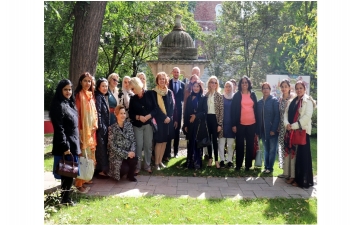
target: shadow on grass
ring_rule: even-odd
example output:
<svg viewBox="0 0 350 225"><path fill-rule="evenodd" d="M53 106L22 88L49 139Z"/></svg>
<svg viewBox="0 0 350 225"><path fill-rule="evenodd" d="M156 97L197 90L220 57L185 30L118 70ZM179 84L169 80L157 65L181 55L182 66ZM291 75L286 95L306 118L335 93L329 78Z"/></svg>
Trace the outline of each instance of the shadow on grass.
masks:
<svg viewBox="0 0 350 225"><path fill-rule="evenodd" d="M277 198L272 199L266 199L264 200L268 206L264 211L264 215L267 220L274 220L275 218L283 216L286 224L317 224L317 199L312 200L308 199L295 199Z"/></svg>

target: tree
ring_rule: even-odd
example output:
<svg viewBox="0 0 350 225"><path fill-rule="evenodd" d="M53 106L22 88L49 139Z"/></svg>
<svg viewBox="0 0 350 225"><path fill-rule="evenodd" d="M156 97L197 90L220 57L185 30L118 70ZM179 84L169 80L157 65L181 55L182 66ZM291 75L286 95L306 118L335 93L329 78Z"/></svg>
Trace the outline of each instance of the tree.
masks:
<svg viewBox="0 0 350 225"><path fill-rule="evenodd" d="M301 74L316 75L313 77L317 78L317 2L307 2L291 2L286 5L287 13L291 13L292 9L296 17L296 23L289 26L287 32L282 35L279 39L279 43L283 43L285 47L282 52L283 53L287 52L290 57L286 64L287 69L290 73L297 74Z"/></svg>
<svg viewBox="0 0 350 225"><path fill-rule="evenodd" d="M75 18L73 34L72 40L70 62L69 73L69 77L73 84L77 84L80 75L85 72L90 72L91 75L95 75L98 57L98 51L100 39L100 34L106 6L107 2L102 1L81 2L77 1L74 7L74 14Z"/></svg>
<svg viewBox="0 0 350 225"><path fill-rule="evenodd" d="M214 61L218 61L225 66L225 71L231 75L239 76L246 75L252 78L254 83L257 84L261 81L266 73L268 58L268 51L271 51L270 47L271 35L278 24L280 24L279 13L283 5L283 2L257 2L223 2L222 14L217 24L217 29L214 34L209 37L206 42L209 47L206 51L209 56L213 54L209 53L210 46L218 45L216 48L221 52L214 57L221 57L221 59L209 58ZM223 76L223 72L217 71L222 74L215 74L218 76ZM215 72L217 66L211 65ZM217 41L212 41L213 36Z"/></svg>
<svg viewBox="0 0 350 225"><path fill-rule="evenodd" d="M102 28L102 32L104 40L101 44L102 51L100 51L99 64L98 72L107 76L114 71L123 75L135 76L141 69L141 67L146 67L145 60L157 59L157 49L158 45L157 38L162 35L166 34L171 31L174 25L174 19L176 14L181 14L183 17L182 21L186 25L189 32L194 39L199 33L199 27L194 20L193 15L189 13L187 2L164 2L147 1L143 2L108 2L105 17Z"/></svg>

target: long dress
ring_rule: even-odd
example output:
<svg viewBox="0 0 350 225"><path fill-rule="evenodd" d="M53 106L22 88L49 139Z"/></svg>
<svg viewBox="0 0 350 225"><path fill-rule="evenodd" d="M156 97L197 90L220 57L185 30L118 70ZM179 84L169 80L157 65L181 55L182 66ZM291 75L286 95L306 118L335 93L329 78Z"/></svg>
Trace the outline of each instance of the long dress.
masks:
<svg viewBox="0 0 350 225"><path fill-rule="evenodd" d="M279 129L278 143L277 147L279 160L279 168L283 168L284 160L284 156L285 152L284 147L284 138L286 131L283 120L284 118L285 109L287 105L288 102L292 96L290 95L287 99L283 99L283 97L282 96L279 100L279 104L280 120L279 126L278 131Z"/></svg>
<svg viewBox="0 0 350 225"><path fill-rule="evenodd" d="M199 140L209 136L208 135L206 124L206 120L207 104L206 98L204 96L196 97L192 99L192 95L189 95L186 103L186 107L184 117L184 127L187 127L188 132L187 133L186 138L189 142L188 143L187 156L186 163L186 167L190 169L202 169L202 148L198 148L196 142L197 138ZM192 114L196 115L195 121L192 123L189 122Z"/></svg>
<svg viewBox="0 0 350 225"><path fill-rule="evenodd" d="M109 168L108 156L107 151L108 133L109 121L109 110L107 101L104 95L98 90L95 91L96 107L98 118L98 128L96 132L96 140L97 142L96 151L95 155L97 164L96 165L96 171L99 172L103 171L105 174L108 172Z"/></svg>

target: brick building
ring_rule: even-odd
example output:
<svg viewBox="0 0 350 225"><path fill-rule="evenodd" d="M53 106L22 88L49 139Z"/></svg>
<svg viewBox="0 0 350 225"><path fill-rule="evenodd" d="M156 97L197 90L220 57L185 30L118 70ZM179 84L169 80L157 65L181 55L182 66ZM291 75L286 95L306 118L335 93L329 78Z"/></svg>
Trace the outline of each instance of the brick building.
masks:
<svg viewBox="0 0 350 225"><path fill-rule="evenodd" d="M216 21L216 17L220 15L221 7L222 7L221 2L223 1L197 1L196 4L194 11L194 18L195 20L199 25L202 29L204 33L209 33L216 30L216 26L215 21ZM201 80L205 82L209 79L208 72L206 68L205 70L200 72L204 75L202 75ZM198 40L194 40L195 44L195 47L203 46L202 42ZM198 56L198 59L207 59L205 55L203 54Z"/></svg>

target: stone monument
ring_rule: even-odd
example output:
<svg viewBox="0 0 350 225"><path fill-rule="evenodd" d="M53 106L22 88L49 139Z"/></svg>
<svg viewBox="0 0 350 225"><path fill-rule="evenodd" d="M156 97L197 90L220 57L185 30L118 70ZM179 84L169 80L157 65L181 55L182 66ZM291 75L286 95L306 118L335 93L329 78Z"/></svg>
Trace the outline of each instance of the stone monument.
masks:
<svg viewBox="0 0 350 225"><path fill-rule="evenodd" d="M176 15L175 20L175 25L172 31L163 38L161 45L158 52L158 60L147 61L147 63L150 67L154 76L159 72L163 71L170 75L172 71L173 67L179 67L184 78L190 78L192 70L192 68L196 66L200 68L202 74L205 67L209 62L209 60L198 60L198 51L196 47L195 49L194 43L190 35L184 31L186 30L181 26L181 15Z"/></svg>

